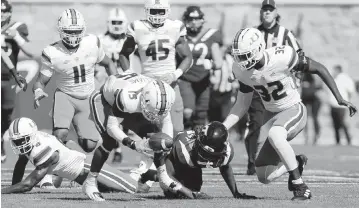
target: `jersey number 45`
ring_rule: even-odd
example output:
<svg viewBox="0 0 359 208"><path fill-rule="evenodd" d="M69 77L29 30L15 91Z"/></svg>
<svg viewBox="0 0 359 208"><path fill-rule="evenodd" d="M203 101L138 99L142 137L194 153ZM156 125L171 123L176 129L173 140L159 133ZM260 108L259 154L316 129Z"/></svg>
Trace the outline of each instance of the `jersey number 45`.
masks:
<svg viewBox="0 0 359 208"><path fill-rule="evenodd" d="M157 61L164 60L168 57L169 53L169 48L165 47L165 44L170 42L169 39L157 39L159 40L155 40L151 41L147 49L146 50L146 56L151 57L153 61Z"/></svg>

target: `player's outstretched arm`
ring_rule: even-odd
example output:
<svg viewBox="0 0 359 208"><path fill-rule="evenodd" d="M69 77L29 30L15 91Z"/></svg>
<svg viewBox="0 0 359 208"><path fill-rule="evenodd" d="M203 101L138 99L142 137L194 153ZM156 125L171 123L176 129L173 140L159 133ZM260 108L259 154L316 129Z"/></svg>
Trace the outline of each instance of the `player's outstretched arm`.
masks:
<svg viewBox="0 0 359 208"><path fill-rule="evenodd" d="M127 37L124 43L121 51L119 55L119 64L123 71L125 71L129 69L130 67L130 61L129 56L134 52L136 47L136 43L134 37L129 35L127 35Z"/></svg>
<svg viewBox="0 0 359 208"><path fill-rule="evenodd" d="M303 55L299 55L299 60L298 67L299 69L304 71L305 72L316 74L321 78L331 91L338 103L340 105L348 107L350 111L350 116L353 116L357 111L356 107L351 103L343 99L343 98L338 89L334 79L331 75L326 67L320 63L314 60L307 57Z"/></svg>
<svg viewBox="0 0 359 208"><path fill-rule="evenodd" d="M239 85L239 90L237 96L236 102L232 108L229 115L227 117L223 123L226 127L228 129L229 129L237 123L245 114L248 110L251 102L252 100L253 93L253 89L251 87L240 82Z"/></svg>
<svg viewBox="0 0 359 208"><path fill-rule="evenodd" d="M112 75L118 74L116 67L112 60L106 55L105 55L103 59L99 62L99 66L100 65L104 67L106 71L109 76Z"/></svg>
<svg viewBox="0 0 359 208"><path fill-rule="evenodd" d="M44 98L49 96L48 95L48 94L44 92L44 89L46 85L47 85L51 78L52 77L49 77L40 72L38 75L38 76L35 83L34 84L33 88L34 96L34 108L37 109L40 105L39 101Z"/></svg>
<svg viewBox="0 0 359 208"><path fill-rule="evenodd" d="M12 185L19 183L22 179L25 171L26 166L28 162L28 158L27 157L23 155L19 155L19 156L14 168L12 180Z"/></svg>
<svg viewBox="0 0 359 208"><path fill-rule="evenodd" d="M247 195L244 193L239 193L234 176L232 168L230 164L228 164L219 167L221 174L227 185L233 195L233 197L243 199L256 199L256 197L255 196Z"/></svg>
<svg viewBox="0 0 359 208"><path fill-rule="evenodd" d="M42 180L49 171L51 165L57 162L58 162L58 158L59 156L58 152L54 152L52 156L45 162L39 166L38 166L22 181L18 183L5 188L1 189L1 193L4 194L17 193L21 193L31 191L34 186Z"/></svg>

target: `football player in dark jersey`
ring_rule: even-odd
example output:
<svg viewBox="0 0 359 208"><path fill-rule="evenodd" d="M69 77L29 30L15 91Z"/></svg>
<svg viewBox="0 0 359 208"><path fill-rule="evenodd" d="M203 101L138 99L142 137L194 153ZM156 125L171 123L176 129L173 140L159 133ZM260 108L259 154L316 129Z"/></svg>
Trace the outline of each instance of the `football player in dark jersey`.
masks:
<svg viewBox="0 0 359 208"><path fill-rule="evenodd" d="M192 128L196 126L204 125L206 123L209 105L211 89L211 84L210 79L212 70L222 70L223 56L221 51L222 41L222 34L219 30L210 28L204 28L205 19L204 18L204 14L198 6L189 6L184 13L182 18L187 30L187 37L189 46L192 51L193 59L193 65L187 72L183 74L179 85L183 99L184 107L184 117L186 128Z"/></svg>
<svg viewBox="0 0 359 208"><path fill-rule="evenodd" d="M21 22L11 21L12 11L12 6L8 0L1 0L1 149L1 161L4 162L6 158L3 142L3 136L5 132L8 128L11 122L11 117L15 104L15 88L12 86L16 84L24 91L26 91L28 81L17 73L15 68L18 61L18 54L21 49L28 57L33 57L28 48L28 30L26 24Z"/></svg>
<svg viewBox="0 0 359 208"><path fill-rule="evenodd" d="M232 145L228 140L228 132L226 128L222 123L216 121L197 128L193 131L188 131L179 133L174 140L173 146L169 153L155 153L154 162L157 168L157 172L152 169L141 175L142 182L149 180L159 181L166 197L173 198L209 198L209 196L201 192L202 182L202 168L219 168L222 176L234 197L244 199L254 199L257 197L240 193L237 188L236 183L230 163L234 155L234 150Z"/></svg>

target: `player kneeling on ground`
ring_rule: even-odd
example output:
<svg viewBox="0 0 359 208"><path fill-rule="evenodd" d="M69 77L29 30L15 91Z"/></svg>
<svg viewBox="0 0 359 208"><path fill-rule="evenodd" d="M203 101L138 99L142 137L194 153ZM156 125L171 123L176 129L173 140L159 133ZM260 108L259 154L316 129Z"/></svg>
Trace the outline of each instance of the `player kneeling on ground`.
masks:
<svg viewBox="0 0 359 208"><path fill-rule="evenodd" d="M234 197L244 199L255 199L255 196L246 195L245 193L239 193L230 163L234 155L234 151L233 147L228 140L228 132L225 126L221 123L216 121L193 131L187 131L178 134L174 140L173 148L169 152L155 153L154 162L157 168L157 172L152 170L148 171L141 176L142 183L149 180L159 181L166 197L173 198L198 198L202 199L210 197L200 191L203 183L202 176L202 168L219 168L223 178L227 184Z"/></svg>
<svg viewBox="0 0 359 208"><path fill-rule="evenodd" d="M171 86L162 81L153 79L139 74L126 72L118 75L112 75L107 79L100 92L93 93L90 99L90 106L93 120L96 124L97 129L101 134L103 141L102 145L95 150L92 162L89 176L83 186L83 192L91 199L95 201L105 201L97 188L96 183L97 176L108 157L110 152L117 146L116 143L120 142L125 146L144 154L152 157L153 153L147 144L148 140L148 134L153 133L162 132L167 134L172 137L173 135L173 127L170 112L172 106L175 100L175 92ZM123 132L120 126L124 128L132 131L141 138L139 141L134 141ZM145 167L140 173L131 175L135 180L139 180L141 174L147 171Z"/></svg>
<svg viewBox="0 0 359 208"><path fill-rule="evenodd" d="M14 120L9 127L9 132L11 145L15 153L19 155L19 158L16 164L13 177L12 185L1 189L1 194L20 193L29 191L44 178L46 174L53 174L63 178L83 184L89 172L90 164L88 163L93 158L86 158L86 155L80 152L67 148L54 136L41 131L38 131L37 126L31 119L23 117ZM100 173L98 177L99 185L107 190L116 191L122 191L132 193L136 192L137 181L133 180L129 175L105 165ZM29 159L36 168L22 181L26 165Z"/></svg>

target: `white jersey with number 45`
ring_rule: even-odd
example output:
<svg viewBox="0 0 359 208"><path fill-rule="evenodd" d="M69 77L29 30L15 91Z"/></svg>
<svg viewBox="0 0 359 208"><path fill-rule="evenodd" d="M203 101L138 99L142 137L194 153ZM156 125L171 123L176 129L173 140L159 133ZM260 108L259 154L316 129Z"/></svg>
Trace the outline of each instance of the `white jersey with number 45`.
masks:
<svg viewBox="0 0 359 208"><path fill-rule="evenodd" d="M81 41L76 52L70 52L63 44L61 40L46 47L45 48L42 53L42 62L43 66L40 72L46 76L50 77L55 74L57 88L63 92L78 99L84 99L90 96L95 88L94 79L95 65L103 60L105 53L102 46L101 46L99 38L94 35L86 35Z"/></svg>
<svg viewBox="0 0 359 208"><path fill-rule="evenodd" d="M159 77L165 74L170 73L176 70L175 50L176 44L179 38L186 35L186 29L184 25L181 21L177 20L173 20L167 19L162 26L158 28L154 28L147 20L137 20L133 22L128 26L128 30L127 35L134 37L135 41L137 44L143 69L142 74L152 77Z"/></svg>
<svg viewBox="0 0 359 208"><path fill-rule="evenodd" d="M30 162L36 167L44 165L47 160L57 151L59 155L57 163L51 165L49 174L55 174L63 178L66 178L70 180L74 180L81 172L84 166L84 162L86 155L80 152L70 149L66 147L54 136L44 132L38 131L35 136L36 138L31 151L27 156Z"/></svg>
<svg viewBox="0 0 359 208"><path fill-rule="evenodd" d="M257 91L260 95L266 110L273 112L278 112L288 108L301 101L300 95L298 89L299 85L297 79L292 71L298 60L298 56L295 50L289 46L270 47L264 51L265 63L261 69L253 69L245 71L240 69L240 68L235 62L233 65L233 73L239 81L241 85L246 85Z"/></svg>

